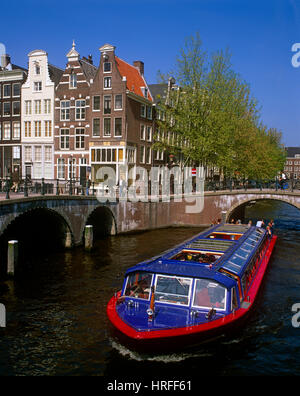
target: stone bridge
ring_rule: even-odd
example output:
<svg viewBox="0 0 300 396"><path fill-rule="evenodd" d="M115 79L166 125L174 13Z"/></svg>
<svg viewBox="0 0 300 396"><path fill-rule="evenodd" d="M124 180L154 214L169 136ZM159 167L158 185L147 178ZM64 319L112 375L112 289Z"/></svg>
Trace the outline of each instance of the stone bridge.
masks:
<svg viewBox="0 0 300 396"><path fill-rule="evenodd" d="M161 197L157 202L134 202L118 200L111 202L100 203L95 196L54 196L49 195L25 197L16 196L6 200L4 196L0 197L0 240L10 228L10 237L13 237L13 227L17 228L18 222L23 219L30 230L31 220L35 216L40 224L40 230L46 229L50 220L59 224L62 232L69 240L69 245L79 245L83 242L84 232L86 224L92 224L97 233L103 232L110 235L121 233L133 232L173 226L208 226L215 220L220 218L228 222L232 217L243 219L243 212L247 204L252 201L265 200L279 200L294 206L300 209L300 191L291 192L268 190L254 190L240 191L229 191L206 192L201 196L192 196L189 203L184 197L180 200L173 196L165 202ZM201 205L195 206L195 198L201 201Z"/></svg>

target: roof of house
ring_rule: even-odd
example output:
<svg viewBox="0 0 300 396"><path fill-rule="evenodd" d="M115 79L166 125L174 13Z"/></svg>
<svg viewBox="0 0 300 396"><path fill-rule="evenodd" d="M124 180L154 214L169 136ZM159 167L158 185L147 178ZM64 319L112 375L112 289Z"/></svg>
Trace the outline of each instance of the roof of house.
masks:
<svg viewBox="0 0 300 396"><path fill-rule="evenodd" d="M54 82L55 86L59 83L63 73L65 71L51 64L48 65L50 79Z"/></svg>
<svg viewBox="0 0 300 396"><path fill-rule="evenodd" d="M159 84L149 84L149 88L153 98L154 103L158 103L162 101L161 100L166 98L167 95L168 85L167 83L163 83Z"/></svg>
<svg viewBox="0 0 300 396"><path fill-rule="evenodd" d="M95 77L97 71L97 67L94 65L83 59L80 59L79 62L82 68L84 74L88 82Z"/></svg>
<svg viewBox="0 0 300 396"><path fill-rule="evenodd" d="M145 98L143 90L140 88L144 87L149 88L144 78L137 67L133 66L122 60L116 56L117 57L115 57L118 69L122 77L126 77L126 85L128 90L141 97ZM148 89L147 98L149 101L153 101L153 99L149 89Z"/></svg>
<svg viewBox="0 0 300 396"><path fill-rule="evenodd" d="M295 157L296 154L300 154L300 147L287 147L285 148L287 152L287 157L291 158Z"/></svg>

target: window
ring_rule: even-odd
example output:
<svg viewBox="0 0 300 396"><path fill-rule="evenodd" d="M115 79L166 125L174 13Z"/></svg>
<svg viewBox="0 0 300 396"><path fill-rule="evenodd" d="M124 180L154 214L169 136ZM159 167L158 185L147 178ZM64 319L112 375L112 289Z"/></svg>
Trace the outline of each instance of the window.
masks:
<svg viewBox="0 0 300 396"><path fill-rule="evenodd" d="M68 175L69 179L74 179L76 176L76 159L74 158L69 158L68 161Z"/></svg>
<svg viewBox="0 0 300 396"><path fill-rule="evenodd" d="M115 96L115 110L121 110L122 108L122 95L120 94L116 95Z"/></svg>
<svg viewBox="0 0 300 396"><path fill-rule="evenodd" d="M35 114L41 114L41 100L36 100L34 101L35 107Z"/></svg>
<svg viewBox="0 0 300 396"><path fill-rule="evenodd" d="M13 159L20 159L20 157L21 147L19 146L13 146Z"/></svg>
<svg viewBox="0 0 300 396"><path fill-rule="evenodd" d="M114 135L118 137L122 136L122 118L115 118L115 128Z"/></svg>
<svg viewBox="0 0 300 396"><path fill-rule="evenodd" d="M50 146L45 146L45 155L44 153L45 158L45 162L52 162L52 147Z"/></svg>
<svg viewBox="0 0 300 396"><path fill-rule="evenodd" d="M144 97L147 98L148 98L148 88L144 87Z"/></svg>
<svg viewBox="0 0 300 396"><path fill-rule="evenodd" d="M70 75L70 82L69 84L70 88L77 88L77 76L76 74L72 72Z"/></svg>
<svg viewBox="0 0 300 396"><path fill-rule="evenodd" d="M140 116L142 117L146 117L146 106L143 104L141 104L140 112Z"/></svg>
<svg viewBox="0 0 300 396"><path fill-rule="evenodd" d="M60 117L62 121L66 120L70 120L70 101L61 101L61 106Z"/></svg>
<svg viewBox="0 0 300 396"><path fill-rule="evenodd" d="M146 163L149 164L151 163L151 148L149 147L147 147L146 152Z"/></svg>
<svg viewBox="0 0 300 396"><path fill-rule="evenodd" d="M85 144L84 137L85 139L84 133L85 135L85 129L83 128L77 128L75 131L75 139L76 137L75 144L75 148L78 149L83 149L85 148Z"/></svg>
<svg viewBox="0 0 300 396"><path fill-rule="evenodd" d="M50 114L51 112L51 99L45 99L44 102L44 113L46 114Z"/></svg>
<svg viewBox="0 0 300 396"><path fill-rule="evenodd" d="M11 134L11 123L9 122L4 122L3 125L3 140L10 140Z"/></svg>
<svg viewBox="0 0 300 396"><path fill-rule="evenodd" d="M110 136L111 134L111 119L109 118L104 118L104 126L103 135L106 136Z"/></svg>
<svg viewBox="0 0 300 396"><path fill-rule="evenodd" d="M37 92L42 91L42 82L40 81L36 82L34 82L34 91Z"/></svg>
<svg viewBox="0 0 300 396"><path fill-rule="evenodd" d="M59 158L57 161L57 177L60 179L64 179L65 175L65 159L63 158Z"/></svg>
<svg viewBox="0 0 300 396"><path fill-rule="evenodd" d="M145 162L145 146L140 146L140 162L143 163Z"/></svg>
<svg viewBox="0 0 300 396"><path fill-rule="evenodd" d="M94 118L93 121L93 136L98 137L100 136L100 119L98 118Z"/></svg>
<svg viewBox="0 0 300 396"><path fill-rule="evenodd" d="M20 122L13 122L13 139L20 139L20 134L21 130L20 126Z"/></svg>
<svg viewBox="0 0 300 396"><path fill-rule="evenodd" d="M69 129L61 129L60 132L60 149L68 149L70 148L69 143Z"/></svg>
<svg viewBox="0 0 300 396"><path fill-rule="evenodd" d="M147 141L150 142L151 142L152 136L152 128L149 126L147 126Z"/></svg>
<svg viewBox="0 0 300 396"><path fill-rule="evenodd" d="M145 140L145 125L141 125L140 128L140 138L141 140Z"/></svg>
<svg viewBox="0 0 300 396"><path fill-rule="evenodd" d="M3 105L3 116L10 116L11 114L11 106L10 102L4 102Z"/></svg>
<svg viewBox="0 0 300 396"><path fill-rule="evenodd" d="M152 107L150 106L146 106L147 114L147 118L151 120L152 118Z"/></svg>
<svg viewBox="0 0 300 396"><path fill-rule="evenodd" d="M223 310L225 310L226 294L226 289L221 285L213 281L206 279L197 279L195 289L193 301L193 306L205 308L213 308Z"/></svg>
<svg viewBox="0 0 300 396"><path fill-rule="evenodd" d="M40 70L40 66L37 62L35 65L35 73L36 75L40 75L41 69Z"/></svg>
<svg viewBox="0 0 300 396"><path fill-rule="evenodd" d="M111 77L104 77L104 88L107 89L111 88Z"/></svg>
<svg viewBox="0 0 300 396"><path fill-rule="evenodd" d="M111 96L104 96L104 114L110 114L111 112Z"/></svg>
<svg viewBox="0 0 300 396"><path fill-rule="evenodd" d="M93 96L93 110L97 111L100 110L100 96Z"/></svg>
<svg viewBox="0 0 300 396"><path fill-rule="evenodd" d="M13 115L20 115L20 103L19 101L17 102L13 102Z"/></svg>
<svg viewBox="0 0 300 396"><path fill-rule="evenodd" d="M103 70L105 73L110 72L111 72L111 62L104 62L103 65Z"/></svg>
<svg viewBox="0 0 300 396"><path fill-rule="evenodd" d="M52 135L52 122L50 119L49 121L45 121L44 124L45 137L51 137Z"/></svg>
<svg viewBox="0 0 300 396"><path fill-rule="evenodd" d="M145 299L148 300L150 295L150 291L152 282L153 275L151 273L143 272L135 272L137 273L132 273L127 277L126 286L124 294L126 296Z"/></svg>
<svg viewBox="0 0 300 396"><path fill-rule="evenodd" d="M4 84L3 87L3 98L8 97L12 96L11 95L11 85L9 84Z"/></svg>
<svg viewBox="0 0 300 396"><path fill-rule="evenodd" d="M78 120L84 120L85 118L85 107L86 103L85 100L76 100L76 108L75 119Z"/></svg>
<svg viewBox="0 0 300 396"><path fill-rule="evenodd" d="M25 103L25 115L31 115L32 109L32 104L31 100L26 100Z"/></svg>
<svg viewBox="0 0 300 396"><path fill-rule="evenodd" d="M25 121L24 125L25 137L31 137L31 122L29 121Z"/></svg>
<svg viewBox="0 0 300 396"><path fill-rule="evenodd" d="M34 158L35 162L41 162L42 160L42 147L40 146L35 146L34 149Z"/></svg>
<svg viewBox="0 0 300 396"><path fill-rule="evenodd" d="M36 121L34 122L35 124L35 137L41 137L41 121Z"/></svg>
<svg viewBox="0 0 300 396"><path fill-rule="evenodd" d="M127 150L127 162L130 163L135 163L135 149L129 148Z"/></svg>
<svg viewBox="0 0 300 396"><path fill-rule="evenodd" d="M21 84L17 83L15 84L13 84L13 96L15 97L20 96L21 92Z"/></svg>
<svg viewBox="0 0 300 396"><path fill-rule="evenodd" d="M32 162L32 150L31 146L25 146L25 162Z"/></svg>
<svg viewBox="0 0 300 396"><path fill-rule="evenodd" d="M192 282L192 279L188 278L173 276L158 275L156 279L155 297L155 301L160 302L181 305L189 305L190 290Z"/></svg>

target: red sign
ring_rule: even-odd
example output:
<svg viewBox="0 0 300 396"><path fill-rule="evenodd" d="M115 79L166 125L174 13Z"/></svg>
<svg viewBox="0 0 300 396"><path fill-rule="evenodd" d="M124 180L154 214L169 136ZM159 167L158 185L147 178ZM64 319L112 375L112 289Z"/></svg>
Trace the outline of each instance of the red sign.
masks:
<svg viewBox="0 0 300 396"><path fill-rule="evenodd" d="M197 175L197 171L196 168L192 168L192 175L194 176L195 175L196 176Z"/></svg>

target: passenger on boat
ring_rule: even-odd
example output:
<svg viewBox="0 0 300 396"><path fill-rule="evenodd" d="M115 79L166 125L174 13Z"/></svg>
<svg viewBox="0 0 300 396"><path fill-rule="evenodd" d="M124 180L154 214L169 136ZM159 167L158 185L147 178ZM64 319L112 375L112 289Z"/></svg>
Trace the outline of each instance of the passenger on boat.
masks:
<svg viewBox="0 0 300 396"><path fill-rule="evenodd" d="M252 225L252 220L249 220L248 224L248 228L250 228Z"/></svg>
<svg viewBox="0 0 300 396"><path fill-rule="evenodd" d="M272 238L272 232L270 227L269 224L266 228L267 234L269 238Z"/></svg>
<svg viewBox="0 0 300 396"><path fill-rule="evenodd" d="M263 219L262 219L258 221L257 220L256 227L261 227L259 228L264 227L265 224Z"/></svg>

